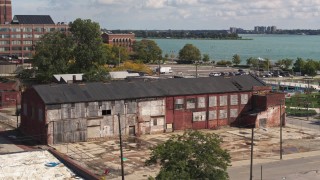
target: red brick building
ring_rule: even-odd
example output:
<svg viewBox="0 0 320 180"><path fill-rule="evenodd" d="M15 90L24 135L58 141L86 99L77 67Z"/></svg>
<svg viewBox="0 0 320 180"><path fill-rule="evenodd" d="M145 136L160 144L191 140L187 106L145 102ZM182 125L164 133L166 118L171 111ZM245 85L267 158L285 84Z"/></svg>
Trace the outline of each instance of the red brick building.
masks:
<svg viewBox="0 0 320 180"><path fill-rule="evenodd" d="M21 131L28 135L38 137L39 141L50 144L85 141L92 138L117 137L119 125L118 120L119 116L124 135L137 135L169 132L188 129L214 129L224 126L257 127L271 127L280 125L280 112L284 116L284 102L285 95L281 93L272 93L271 88L262 81L251 75L242 76L176 79L142 80L122 81L107 83L70 84L48 85L39 85L25 91L22 96L21 125Z"/></svg>
<svg viewBox="0 0 320 180"><path fill-rule="evenodd" d="M125 47L130 51L132 51L132 46L135 41L135 35L134 33L128 34L119 34L103 33L101 36L103 40L103 42L108 44L118 46Z"/></svg>
<svg viewBox="0 0 320 180"><path fill-rule="evenodd" d="M17 106L15 105L20 105L21 95L19 91L19 86L16 82L12 81L8 81L10 82L0 82L0 108L13 107Z"/></svg>
<svg viewBox="0 0 320 180"><path fill-rule="evenodd" d="M12 7L11 0L0 0L0 24L7 24L11 23L12 17Z"/></svg>

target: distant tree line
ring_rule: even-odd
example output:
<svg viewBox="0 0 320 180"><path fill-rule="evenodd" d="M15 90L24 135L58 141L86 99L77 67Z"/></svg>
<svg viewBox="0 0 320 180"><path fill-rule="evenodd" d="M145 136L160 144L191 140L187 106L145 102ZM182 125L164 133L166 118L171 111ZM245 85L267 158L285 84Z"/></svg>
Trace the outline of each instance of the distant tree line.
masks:
<svg viewBox="0 0 320 180"><path fill-rule="evenodd" d="M235 33L230 33L226 30L129 30L113 30L109 32L115 33L134 33L136 37L143 38L166 38L185 39L242 39ZM107 31L105 29L101 31Z"/></svg>
<svg viewBox="0 0 320 180"><path fill-rule="evenodd" d="M315 30L301 29L285 30L268 31L264 32L259 32L252 30L246 30L240 29L236 31L238 32L236 33L241 34L281 34L298 35L320 35L320 30Z"/></svg>

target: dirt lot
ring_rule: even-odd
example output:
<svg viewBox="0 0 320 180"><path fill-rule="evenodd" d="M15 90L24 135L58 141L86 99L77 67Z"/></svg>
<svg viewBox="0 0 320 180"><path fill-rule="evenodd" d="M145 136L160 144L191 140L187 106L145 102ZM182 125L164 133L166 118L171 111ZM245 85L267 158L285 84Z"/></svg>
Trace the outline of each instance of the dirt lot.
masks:
<svg viewBox="0 0 320 180"><path fill-rule="evenodd" d="M89 169L99 176L109 179L118 179L121 174L119 142L118 140L103 140L99 140L83 143L78 143L58 145L54 146L58 151L66 154L70 157L78 162L83 166ZM144 166L144 162L149 156L150 151L149 148L163 142L169 138L171 134L184 133L182 132L174 132L176 133L166 134L146 135L137 139L133 138L125 138L124 143L124 162L126 179L146 179L150 176L155 176L159 168L155 166L148 167ZM304 128L291 125L286 125L288 126L283 128L283 150L284 154L296 153L309 151L320 150L320 135L319 130L302 129ZM251 129L227 128L223 128L218 130L205 130L203 132L219 134L223 141L222 146L230 152L233 161L245 160L250 158ZM279 128L259 129L255 129L254 142L254 159L266 158L279 155L280 139L280 132ZM107 168L109 172L108 175L103 174Z"/></svg>

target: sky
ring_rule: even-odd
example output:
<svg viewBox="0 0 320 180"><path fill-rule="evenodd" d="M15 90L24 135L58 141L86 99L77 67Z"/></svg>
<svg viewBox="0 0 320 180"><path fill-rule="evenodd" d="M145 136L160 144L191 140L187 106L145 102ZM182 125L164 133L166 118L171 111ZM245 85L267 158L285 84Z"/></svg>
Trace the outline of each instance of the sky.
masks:
<svg viewBox="0 0 320 180"><path fill-rule="evenodd" d="M228 29L232 27L242 28L246 30L253 30L255 26L277 26L278 29L320 29L320 0L12 0L13 15L50 15L55 22L71 22L78 18L85 19L89 19L100 24L101 28L112 30L118 29L125 30L166 30L170 29L175 30L219 30Z"/></svg>

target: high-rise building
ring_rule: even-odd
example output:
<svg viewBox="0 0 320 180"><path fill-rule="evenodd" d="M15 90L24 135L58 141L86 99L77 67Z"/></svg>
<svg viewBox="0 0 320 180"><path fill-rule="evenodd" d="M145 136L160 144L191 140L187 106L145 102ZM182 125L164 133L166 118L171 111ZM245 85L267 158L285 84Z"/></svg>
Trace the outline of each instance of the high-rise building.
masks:
<svg viewBox="0 0 320 180"><path fill-rule="evenodd" d="M12 18L12 7L11 0L0 0L0 24L9 24L11 22Z"/></svg>

